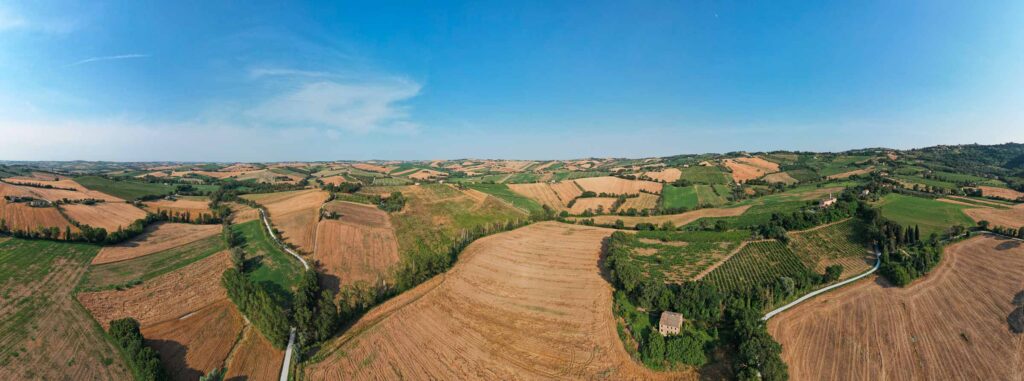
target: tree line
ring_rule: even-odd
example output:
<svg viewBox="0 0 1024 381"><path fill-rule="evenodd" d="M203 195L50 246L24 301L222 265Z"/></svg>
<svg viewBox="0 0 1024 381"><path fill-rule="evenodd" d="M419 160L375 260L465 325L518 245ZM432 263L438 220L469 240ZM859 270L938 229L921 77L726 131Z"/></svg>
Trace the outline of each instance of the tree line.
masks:
<svg viewBox="0 0 1024 381"><path fill-rule="evenodd" d="M150 381L165 380L169 379L167 373L161 364L157 352L144 344L144 338L141 333L139 323L131 317L111 321L107 332L124 354L130 369L137 380Z"/></svg>

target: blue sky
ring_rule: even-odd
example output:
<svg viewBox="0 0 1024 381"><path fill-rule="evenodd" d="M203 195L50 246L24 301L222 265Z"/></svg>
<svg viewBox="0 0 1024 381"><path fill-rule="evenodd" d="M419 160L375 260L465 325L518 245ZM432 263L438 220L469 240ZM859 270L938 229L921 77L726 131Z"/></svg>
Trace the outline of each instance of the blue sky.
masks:
<svg viewBox="0 0 1024 381"><path fill-rule="evenodd" d="M690 153L787 149L825 151L878 146L906 148L938 144L1024 142L1024 2L875 1L819 2L527 2L252 2L178 1L152 5L141 2L61 2L0 0L0 160L252 161L366 159L643 157Z"/></svg>

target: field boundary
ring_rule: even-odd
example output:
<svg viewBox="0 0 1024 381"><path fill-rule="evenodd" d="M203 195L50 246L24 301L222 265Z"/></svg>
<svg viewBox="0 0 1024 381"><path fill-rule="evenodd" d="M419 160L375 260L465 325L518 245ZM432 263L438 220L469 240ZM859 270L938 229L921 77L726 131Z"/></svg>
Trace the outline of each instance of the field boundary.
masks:
<svg viewBox="0 0 1024 381"><path fill-rule="evenodd" d="M271 226L264 210L261 206L258 210L266 228L274 241L284 250L299 260L307 271L310 269L308 263L294 251L282 243L275 234ZM280 376L280 380L284 381L288 380L288 374L290 367L290 362L293 350L295 337L295 327L291 327L290 331L289 340L287 346ZM324 207L321 204L321 209Z"/></svg>
<svg viewBox="0 0 1024 381"><path fill-rule="evenodd" d="M877 271L880 266L881 254L880 252L876 251L876 263L873 268L861 274L841 282L835 284L809 293L792 302L767 313L761 320L766 321L782 312L783 312L799 304L816 296L853 282L865 277Z"/></svg>

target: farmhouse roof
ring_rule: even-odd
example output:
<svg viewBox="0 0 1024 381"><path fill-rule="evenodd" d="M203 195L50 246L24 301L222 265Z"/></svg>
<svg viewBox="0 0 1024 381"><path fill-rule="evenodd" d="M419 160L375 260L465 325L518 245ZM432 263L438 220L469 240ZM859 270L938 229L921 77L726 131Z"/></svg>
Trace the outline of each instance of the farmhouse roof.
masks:
<svg viewBox="0 0 1024 381"><path fill-rule="evenodd" d="M680 327L685 319L682 314L668 311L664 311L661 315L659 323L662 326Z"/></svg>

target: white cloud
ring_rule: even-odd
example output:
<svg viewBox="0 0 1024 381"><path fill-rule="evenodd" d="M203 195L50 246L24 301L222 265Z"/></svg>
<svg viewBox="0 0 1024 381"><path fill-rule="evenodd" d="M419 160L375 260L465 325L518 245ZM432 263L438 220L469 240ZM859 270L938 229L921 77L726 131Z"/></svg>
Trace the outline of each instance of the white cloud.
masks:
<svg viewBox="0 0 1024 381"><path fill-rule="evenodd" d="M377 130L388 132L407 133L416 129L415 124L410 120L406 108L399 104L418 95L422 87L417 83L401 78L386 78L370 82L353 82L321 81L300 84L297 89L272 97L258 106L247 111L245 115L259 123L269 123L287 126L319 127L361 133L366 133Z"/></svg>
<svg viewBox="0 0 1024 381"><path fill-rule="evenodd" d="M80 22L74 19L65 17L30 17L14 9L0 5L0 32L9 31L19 31L36 32L50 34L66 34L76 30L80 27Z"/></svg>
<svg viewBox="0 0 1024 381"><path fill-rule="evenodd" d="M78 61L67 66L75 66L87 63L102 61L132 59L147 58L151 56L147 54L123 54L121 55L92 57Z"/></svg>
<svg viewBox="0 0 1024 381"><path fill-rule="evenodd" d="M0 31L26 28L29 24L25 18L8 9L0 7Z"/></svg>
<svg viewBox="0 0 1024 381"><path fill-rule="evenodd" d="M333 73L318 71L298 70L294 69L272 68L255 68L249 70L250 77L257 78L279 76L308 77L320 78L329 77L339 77L337 74Z"/></svg>

